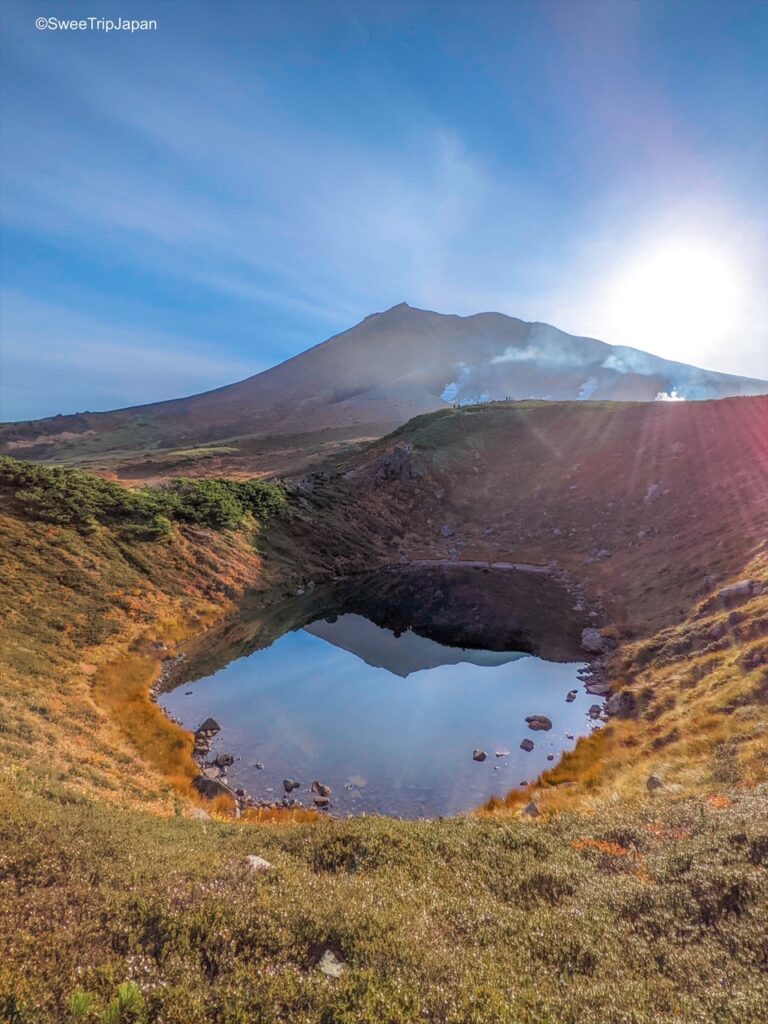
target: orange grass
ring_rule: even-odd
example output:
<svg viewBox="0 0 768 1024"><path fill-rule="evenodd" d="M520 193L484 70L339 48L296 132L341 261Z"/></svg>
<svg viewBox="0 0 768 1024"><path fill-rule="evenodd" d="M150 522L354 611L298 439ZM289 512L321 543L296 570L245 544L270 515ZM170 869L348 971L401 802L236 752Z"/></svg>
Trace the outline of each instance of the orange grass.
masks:
<svg viewBox="0 0 768 1024"><path fill-rule="evenodd" d="M142 758L158 770L175 789L189 797L193 793L191 783L199 772L193 757L194 740L191 734L169 719L151 698L151 689L160 674L160 663L134 654L130 654L106 664L99 669L94 678L94 695L97 701L107 712Z"/></svg>

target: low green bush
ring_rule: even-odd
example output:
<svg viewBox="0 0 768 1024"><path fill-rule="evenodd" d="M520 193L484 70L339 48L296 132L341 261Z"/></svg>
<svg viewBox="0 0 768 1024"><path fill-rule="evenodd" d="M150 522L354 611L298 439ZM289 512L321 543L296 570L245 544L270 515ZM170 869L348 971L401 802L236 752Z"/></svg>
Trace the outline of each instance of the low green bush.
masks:
<svg viewBox="0 0 768 1024"><path fill-rule="evenodd" d="M147 536L158 538L170 535L174 522L183 522L221 529L234 529L244 524L248 518L263 521L278 513L285 504L285 494L280 485L259 480L196 479L178 478L160 487L144 487L130 490L116 483L82 471L46 466L2 456L0 460L0 486L12 495L18 507L29 517L61 525L73 525L90 532L102 524L142 527Z"/></svg>

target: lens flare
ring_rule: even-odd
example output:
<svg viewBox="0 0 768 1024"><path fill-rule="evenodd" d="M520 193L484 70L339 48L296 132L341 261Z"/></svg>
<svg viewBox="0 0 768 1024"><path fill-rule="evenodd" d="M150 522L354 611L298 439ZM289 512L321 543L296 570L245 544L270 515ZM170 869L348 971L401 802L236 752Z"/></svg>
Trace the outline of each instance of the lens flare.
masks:
<svg viewBox="0 0 768 1024"><path fill-rule="evenodd" d="M736 260L724 248L712 243L677 240L654 244L630 262L606 288L604 310L614 333L612 340L650 350L673 360L699 362L703 352L714 352L721 344L727 344L734 325L742 313L746 295L745 278Z"/></svg>

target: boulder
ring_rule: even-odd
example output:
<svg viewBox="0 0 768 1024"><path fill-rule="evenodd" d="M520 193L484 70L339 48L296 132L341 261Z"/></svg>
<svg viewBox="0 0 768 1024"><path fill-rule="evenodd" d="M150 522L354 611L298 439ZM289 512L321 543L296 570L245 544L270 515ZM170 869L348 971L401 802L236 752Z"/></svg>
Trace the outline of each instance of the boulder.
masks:
<svg viewBox="0 0 768 1024"><path fill-rule="evenodd" d="M581 636L581 648L589 653L600 654L604 653L610 649L612 645L611 641L603 635L600 629L593 627L588 627L583 630Z"/></svg>
<svg viewBox="0 0 768 1024"><path fill-rule="evenodd" d="M286 794L289 794L300 787L301 783L298 781L290 779L283 779L283 786Z"/></svg>
<svg viewBox="0 0 768 1024"><path fill-rule="evenodd" d="M523 813L529 816L534 817L539 816L540 812L535 802L531 800L523 809Z"/></svg>
<svg viewBox="0 0 768 1024"><path fill-rule="evenodd" d="M664 783L657 775L652 775L648 777L646 784L646 789L649 791L653 791L658 790L664 788Z"/></svg>
<svg viewBox="0 0 768 1024"><path fill-rule="evenodd" d="M212 779L208 778L203 775L199 775L195 779L193 784L198 791L207 799L211 800L219 796L227 796L236 802L236 797L233 791L223 782L217 779Z"/></svg>
<svg viewBox="0 0 768 1024"><path fill-rule="evenodd" d="M312 792L321 797L330 797L333 791L331 787L316 780L312 782L310 789Z"/></svg>
<svg viewBox="0 0 768 1024"><path fill-rule="evenodd" d="M526 738L521 742L520 747L523 751L530 752L534 749L534 744L532 740Z"/></svg>
<svg viewBox="0 0 768 1024"><path fill-rule="evenodd" d="M314 797L314 804L319 808L326 808L330 806L330 797L318 795Z"/></svg>
<svg viewBox="0 0 768 1024"><path fill-rule="evenodd" d="M589 709L588 713L591 719L597 719L600 715L602 710L601 706L597 704L593 704Z"/></svg>
<svg viewBox="0 0 768 1024"><path fill-rule="evenodd" d="M318 970L326 976L332 978L336 979L340 978L346 969L346 965L336 955L332 950L326 949L318 963Z"/></svg>
<svg viewBox="0 0 768 1024"><path fill-rule="evenodd" d="M586 683L585 687L587 694L603 696L611 692L611 683L604 679L592 679Z"/></svg>
<svg viewBox="0 0 768 1024"><path fill-rule="evenodd" d="M549 761L553 761L554 759L554 755L550 753L550 754L547 755L547 760Z"/></svg>
<svg viewBox="0 0 768 1024"><path fill-rule="evenodd" d="M216 756L214 763L219 767L224 768L229 767L234 763L235 759L232 754L222 753Z"/></svg>
<svg viewBox="0 0 768 1024"><path fill-rule="evenodd" d="M608 699L606 705L606 711L608 715L625 718L633 715L636 707L636 699L634 693L628 690L624 690L613 694Z"/></svg>
<svg viewBox="0 0 768 1024"><path fill-rule="evenodd" d="M575 701L578 694L578 690L572 690L568 692L566 697L566 701L570 703Z"/></svg>
<svg viewBox="0 0 768 1024"><path fill-rule="evenodd" d="M472 757L474 761L482 762L486 760L487 756L486 751L476 748L473 751Z"/></svg>
<svg viewBox="0 0 768 1024"><path fill-rule="evenodd" d="M273 867L272 863L268 861L264 858L258 855L248 855L246 858L247 869L254 873L261 873L271 870Z"/></svg>
<svg viewBox="0 0 768 1024"><path fill-rule="evenodd" d="M196 735L211 736L221 732L221 727L214 719L209 717L202 724L196 731Z"/></svg>
<svg viewBox="0 0 768 1024"><path fill-rule="evenodd" d="M754 581L750 580L742 580L719 590L717 596L723 604L729 605L746 600L753 596Z"/></svg>
<svg viewBox="0 0 768 1024"><path fill-rule="evenodd" d="M534 715L530 716L527 716L525 720L531 730L536 731L549 731L552 727L552 721L547 716L541 715Z"/></svg>

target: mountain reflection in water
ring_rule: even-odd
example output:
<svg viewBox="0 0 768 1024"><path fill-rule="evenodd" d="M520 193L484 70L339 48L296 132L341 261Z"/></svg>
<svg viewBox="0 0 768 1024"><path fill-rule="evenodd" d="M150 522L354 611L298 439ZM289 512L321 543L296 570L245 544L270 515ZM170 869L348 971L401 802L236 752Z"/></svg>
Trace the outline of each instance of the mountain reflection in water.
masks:
<svg viewBox="0 0 768 1024"><path fill-rule="evenodd" d="M528 656L524 653L465 649L447 646L408 630L398 635L357 614L346 614L314 622L304 628L307 632L355 655L371 667L385 669L395 675L405 678L414 672L462 663L484 666L499 666Z"/></svg>

